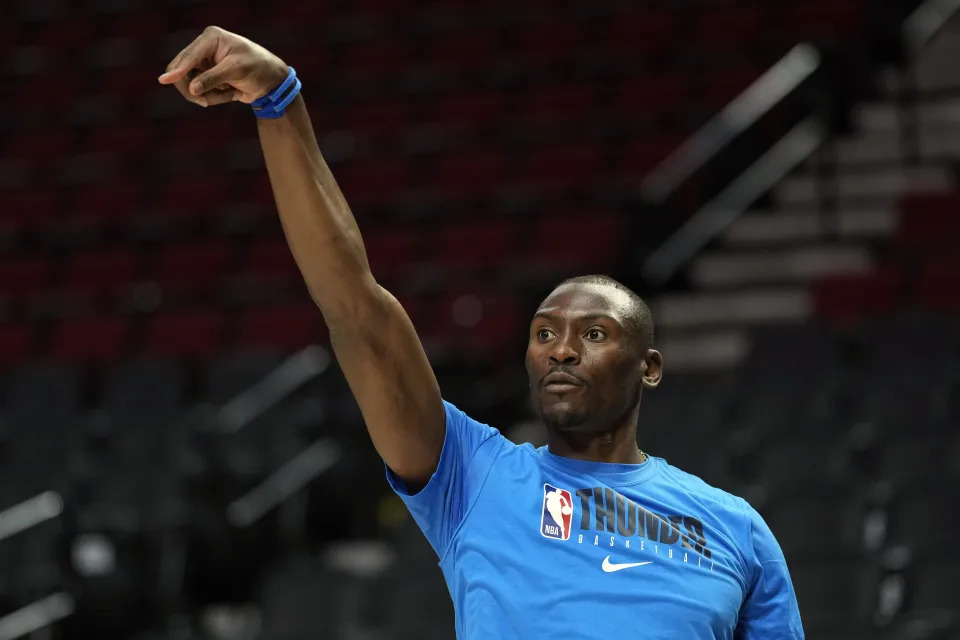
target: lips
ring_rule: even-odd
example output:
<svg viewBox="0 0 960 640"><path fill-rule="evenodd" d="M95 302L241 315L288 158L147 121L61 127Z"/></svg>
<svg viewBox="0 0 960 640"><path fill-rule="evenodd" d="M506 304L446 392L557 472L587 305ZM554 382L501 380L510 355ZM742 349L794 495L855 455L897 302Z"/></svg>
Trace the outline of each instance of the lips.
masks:
<svg viewBox="0 0 960 640"><path fill-rule="evenodd" d="M584 382L580 379L568 373L558 371L548 374L543 381L545 389L556 392L568 391L584 387Z"/></svg>

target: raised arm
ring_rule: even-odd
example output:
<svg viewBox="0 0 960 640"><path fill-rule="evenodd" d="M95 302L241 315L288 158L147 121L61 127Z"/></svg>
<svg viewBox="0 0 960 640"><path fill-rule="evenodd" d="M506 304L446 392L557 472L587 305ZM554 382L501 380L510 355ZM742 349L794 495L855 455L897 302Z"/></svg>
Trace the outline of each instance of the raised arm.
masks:
<svg viewBox="0 0 960 640"><path fill-rule="evenodd" d="M396 298L378 284L371 272L358 226L319 149L302 96L298 96L280 119L258 119L259 135L272 188L287 240L312 297L328 325L333 350L360 408L371 437L380 456L397 475L411 484L424 484L436 468L444 440L445 414L437 381L412 324ZM281 85L289 70L281 59L250 40L216 27L210 27L175 57L159 80L163 84L172 84L189 100L204 107L231 101L251 103Z"/></svg>

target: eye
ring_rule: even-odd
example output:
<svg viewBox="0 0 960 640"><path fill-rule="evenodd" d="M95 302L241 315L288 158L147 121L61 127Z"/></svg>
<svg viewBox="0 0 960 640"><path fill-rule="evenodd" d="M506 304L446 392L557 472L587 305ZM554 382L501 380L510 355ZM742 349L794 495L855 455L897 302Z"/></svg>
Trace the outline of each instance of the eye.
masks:
<svg viewBox="0 0 960 640"><path fill-rule="evenodd" d="M537 338L542 341L548 340L553 333L550 329L542 328L537 331Z"/></svg>
<svg viewBox="0 0 960 640"><path fill-rule="evenodd" d="M594 341L602 340L606 335L605 331L601 329L597 328L590 328L586 334L586 336L589 340Z"/></svg>

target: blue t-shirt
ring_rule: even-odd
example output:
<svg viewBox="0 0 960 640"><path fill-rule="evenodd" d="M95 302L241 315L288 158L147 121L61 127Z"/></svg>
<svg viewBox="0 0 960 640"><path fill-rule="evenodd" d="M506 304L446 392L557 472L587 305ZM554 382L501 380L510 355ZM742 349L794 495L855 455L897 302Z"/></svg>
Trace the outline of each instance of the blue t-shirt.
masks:
<svg viewBox="0 0 960 640"><path fill-rule="evenodd" d="M802 640L804 636L794 591L782 551L762 517L742 499L713 487L653 456L641 465L584 462L556 456L545 448L512 444L495 429L474 420L446 401L446 435L438 468L426 486L413 496L388 468L387 475L439 557L455 609L457 637L462 640L641 638L645 640Z"/></svg>

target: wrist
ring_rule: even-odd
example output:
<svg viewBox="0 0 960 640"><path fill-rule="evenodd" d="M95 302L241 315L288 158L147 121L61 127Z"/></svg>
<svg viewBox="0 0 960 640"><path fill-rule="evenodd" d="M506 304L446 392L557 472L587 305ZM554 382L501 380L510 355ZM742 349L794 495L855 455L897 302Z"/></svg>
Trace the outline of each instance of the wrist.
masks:
<svg viewBox="0 0 960 640"><path fill-rule="evenodd" d="M263 119L276 119L283 116L287 108L299 94L301 89L301 82L297 77L293 67L287 66L286 74L280 84L267 93L250 103L256 117Z"/></svg>
<svg viewBox="0 0 960 640"><path fill-rule="evenodd" d="M278 64L271 64L265 73L264 86L261 92L255 97L254 102L261 99L277 89L286 79L289 74L289 66L281 60Z"/></svg>

